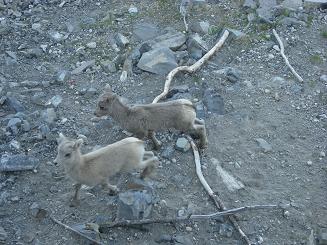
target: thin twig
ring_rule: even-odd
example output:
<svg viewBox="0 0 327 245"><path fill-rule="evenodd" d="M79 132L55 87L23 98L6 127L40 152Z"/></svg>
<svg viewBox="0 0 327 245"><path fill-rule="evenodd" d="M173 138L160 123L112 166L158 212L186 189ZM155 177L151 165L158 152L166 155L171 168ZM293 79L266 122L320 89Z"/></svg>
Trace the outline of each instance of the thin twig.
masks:
<svg viewBox="0 0 327 245"><path fill-rule="evenodd" d="M283 43L275 29L273 29L273 33L278 42L279 43L281 56L282 56L286 64L289 68L295 77L301 82L305 81L303 79L295 70L290 64L287 57L286 56L284 52L284 47Z"/></svg>
<svg viewBox="0 0 327 245"><path fill-rule="evenodd" d="M50 216L51 220L59 225L63 226L66 229L75 233L76 234L77 234L86 239L98 245L102 245L104 244L100 242L91 238L88 236L80 232L65 224L56 219L52 216Z"/></svg>
<svg viewBox="0 0 327 245"><path fill-rule="evenodd" d="M170 85L172 80L177 73L181 71L192 73L198 70L215 52L221 48L227 38L229 34L229 30L225 30L225 31L220 39L212 49L205 54L202 58L192 65L190 66L180 66L172 70L168 75L166 79L164 87L164 91L154 99L152 103L157 103L158 101L166 96L169 90Z"/></svg>
<svg viewBox="0 0 327 245"><path fill-rule="evenodd" d="M231 209L223 211L210 214L198 215L196 214L188 216L173 218L154 219L134 220L124 220L106 223L99 224L101 230L102 229L106 229L116 227L128 227L138 225L142 225L158 223L175 223L183 221L199 220L208 219L214 219L221 216L227 216L229 215L247 211L262 209L280 209L281 207L277 205L255 205L251 206L246 206L238 208Z"/></svg>
<svg viewBox="0 0 327 245"><path fill-rule="evenodd" d="M190 143L193 151L195 163L196 165L196 171L197 175L200 180L201 183L215 204L218 209L222 211L227 211L226 207L222 201L213 191L204 178L202 173L200 160L199 153L198 149L194 142L190 136L186 136ZM236 220L234 216L229 216L229 219L242 238L246 243L247 245L251 245L252 243L245 233L244 233Z"/></svg>

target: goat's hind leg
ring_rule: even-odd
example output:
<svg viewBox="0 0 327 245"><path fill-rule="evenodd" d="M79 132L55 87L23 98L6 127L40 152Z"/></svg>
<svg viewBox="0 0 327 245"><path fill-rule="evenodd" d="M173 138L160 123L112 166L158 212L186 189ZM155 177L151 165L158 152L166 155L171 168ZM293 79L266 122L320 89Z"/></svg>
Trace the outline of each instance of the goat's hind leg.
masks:
<svg viewBox="0 0 327 245"><path fill-rule="evenodd" d="M145 167L141 173L140 176L141 179L143 179L151 174L155 168L156 167L157 167L159 161L157 157L154 156L142 162L142 166L143 164Z"/></svg>
<svg viewBox="0 0 327 245"><path fill-rule="evenodd" d="M194 123L196 124L205 125L205 124L204 120L197 118L195 118Z"/></svg>
<svg viewBox="0 0 327 245"><path fill-rule="evenodd" d="M108 182L110 181L105 181L102 183L102 187L103 185L107 190L109 194L111 194L115 195L119 192L119 188L115 185L112 185Z"/></svg>
<svg viewBox="0 0 327 245"><path fill-rule="evenodd" d="M153 142L156 150L160 149L161 145L161 142L156 138L155 133L154 131L149 131L148 134Z"/></svg>
<svg viewBox="0 0 327 245"><path fill-rule="evenodd" d="M205 125L194 124L193 127L193 129L200 138L200 148L204 148L207 147L208 143L208 139L207 138Z"/></svg>

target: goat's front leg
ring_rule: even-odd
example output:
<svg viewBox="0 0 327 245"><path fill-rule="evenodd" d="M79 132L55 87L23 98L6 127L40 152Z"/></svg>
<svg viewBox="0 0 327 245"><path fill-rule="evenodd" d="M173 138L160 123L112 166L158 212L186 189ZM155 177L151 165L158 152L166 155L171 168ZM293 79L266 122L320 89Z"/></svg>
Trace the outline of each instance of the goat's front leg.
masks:
<svg viewBox="0 0 327 245"><path fill-rule="evenodd" d="M155 132L151 130L148 132L148 134L153 142L156 150L159 150L161 146L161 142L155 137Z"/></svg>
<svg viewBox="0 0 327 245"><path fill-rule="evenodd" d="M75 207L78 206L80 202L79 201L79 194L81 186L81 184L77 183L73 185L75 190L75 192L72 200L71 201L70 205L71 207Z"/></svg>

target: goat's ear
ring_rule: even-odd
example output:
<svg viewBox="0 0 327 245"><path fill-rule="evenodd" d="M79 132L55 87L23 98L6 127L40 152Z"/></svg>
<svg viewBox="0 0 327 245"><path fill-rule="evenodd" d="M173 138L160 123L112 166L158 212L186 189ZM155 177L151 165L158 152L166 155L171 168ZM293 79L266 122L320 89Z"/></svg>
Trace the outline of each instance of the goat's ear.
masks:
<svg viewBox="0 0 327 245"><path fill-rule="evenodd" d="M112 92L111 86L108 84L107 84L104 89L105 89L106 92Z"/></svg>
<svg viewBox="0 0 327 245"><path fill-rule="evenodd" d="M78 149L83 143L83 139L77 139L74 144L74 149Z"/></svg>
<svg viewBox="0 0 327 245"><path fill-rule="evenodd" d="M67 138L61 133L59 133L59 138L57 138L57 143L59 144L64 140Z"/></svg>

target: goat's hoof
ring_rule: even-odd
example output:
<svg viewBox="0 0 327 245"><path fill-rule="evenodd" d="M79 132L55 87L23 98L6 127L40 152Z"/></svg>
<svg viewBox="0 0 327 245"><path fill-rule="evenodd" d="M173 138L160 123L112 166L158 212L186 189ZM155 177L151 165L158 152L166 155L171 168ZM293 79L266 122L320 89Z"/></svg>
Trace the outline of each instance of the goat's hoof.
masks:
<svg viewBox="0 0 327 245"><path fill-rule="evenodd" d="M111 195L117 195L118 194L120 190L119 189L117 186L115 186L111 187L108 191L108 194Z"/></svg>
<svg viewBox="0 0 327 245"><path fill-rule="evenodd" d="M76 199L72 199L70 202L69 206L72 207L76 207L80 205L80 201Z"/></svg>
<svg viewBox="0 0 327 245"><path fill-rule="evenodd" d="M162 143L160 142L154 144L154 149L156 150L160 150L160 149L162 145Z"/></svg>

